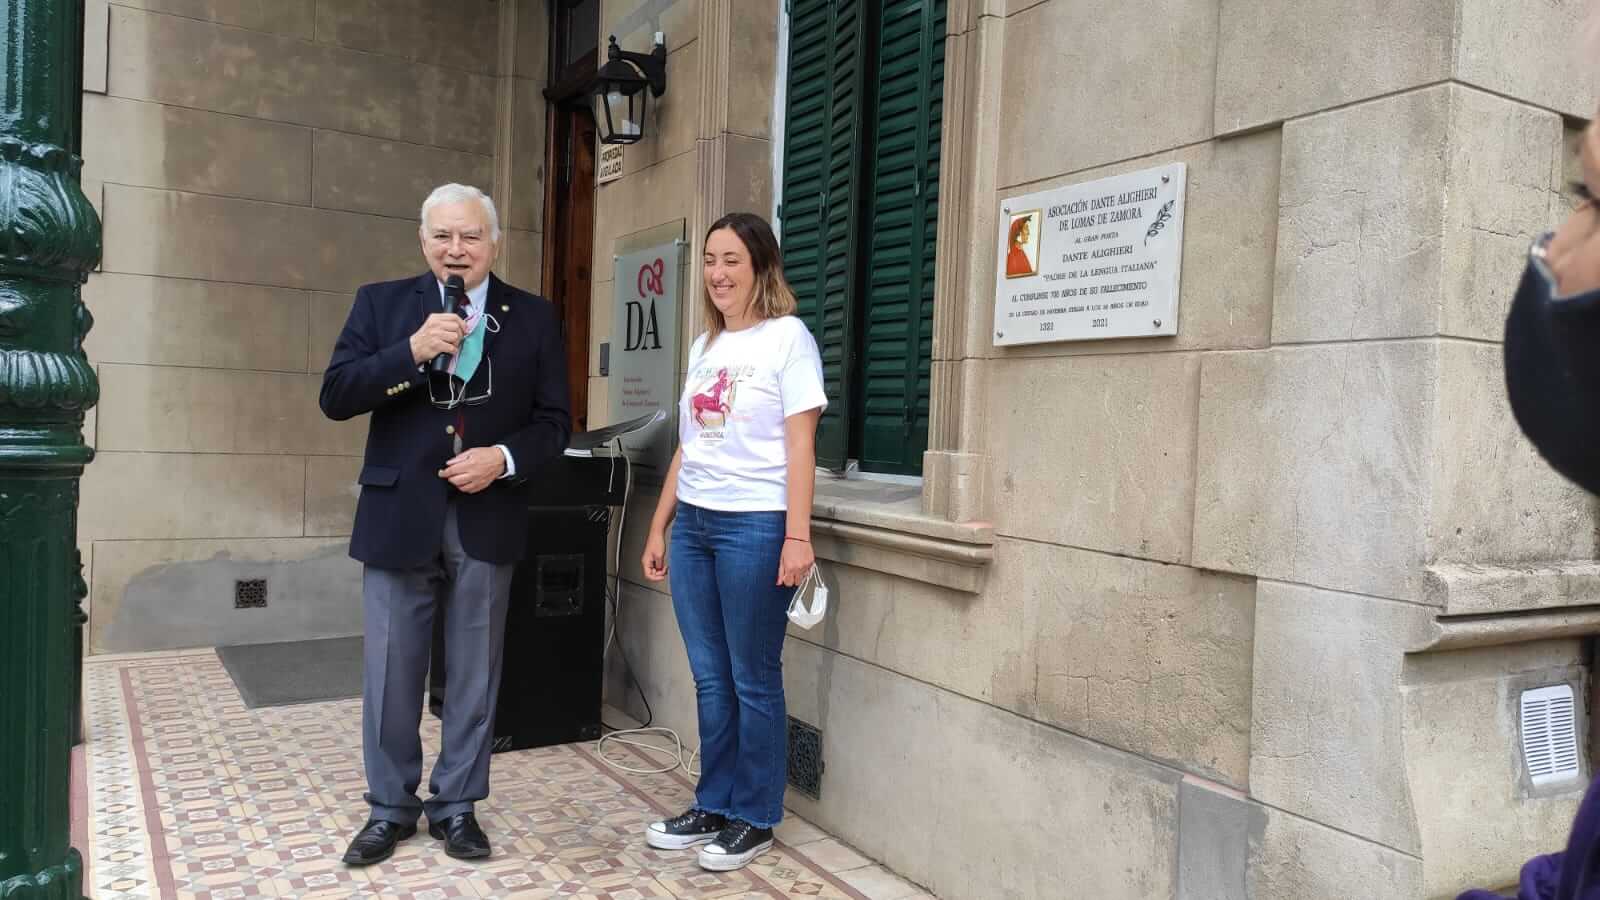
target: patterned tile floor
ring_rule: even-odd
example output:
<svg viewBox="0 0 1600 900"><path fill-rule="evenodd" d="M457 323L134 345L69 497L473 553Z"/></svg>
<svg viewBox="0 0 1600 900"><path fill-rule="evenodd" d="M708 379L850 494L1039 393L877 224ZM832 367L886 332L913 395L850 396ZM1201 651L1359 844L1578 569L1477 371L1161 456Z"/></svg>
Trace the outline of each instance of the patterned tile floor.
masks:
<svg viewBox="0 0 1600 900"><path fill-rule="evenodd" d="M690 852L660 852L646 847L638 836L646 822L687 805L693 786L682 773L634 777L603 764L591 743L498 754L493 760L491 796L477 811L496 848L493 857L476 865L451 860L423 831L380 866L351 870L338 861L349 838L365 819L357 700L249 710L213 651L205 651L90 659L84 668L89 740L77 755L75 843L88 859L86 891L94 900L145 898L489 898L607 900L674 898L818 898L835 900L933 900L929 896L793 815L780 827L777 847L742 872L715 874L698 869ZM429 759L438 743L437 720L423 716ZM632 753L607 746L607 755Z"/></svg>

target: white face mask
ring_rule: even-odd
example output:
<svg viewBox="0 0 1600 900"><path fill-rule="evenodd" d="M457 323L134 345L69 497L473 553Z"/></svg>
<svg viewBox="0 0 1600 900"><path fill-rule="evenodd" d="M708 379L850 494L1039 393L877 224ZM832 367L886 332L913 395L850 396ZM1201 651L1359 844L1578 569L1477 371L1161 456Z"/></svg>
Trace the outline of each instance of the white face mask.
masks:
<svg viewBox="0 0 1600 900"><path fill-rule="evenodd" d="M820 622L826 614L829 590L821 577L819 569L814 563L804 579L796 588L789 605L787 614L790 621L803 628L810 629Z"/></svg>

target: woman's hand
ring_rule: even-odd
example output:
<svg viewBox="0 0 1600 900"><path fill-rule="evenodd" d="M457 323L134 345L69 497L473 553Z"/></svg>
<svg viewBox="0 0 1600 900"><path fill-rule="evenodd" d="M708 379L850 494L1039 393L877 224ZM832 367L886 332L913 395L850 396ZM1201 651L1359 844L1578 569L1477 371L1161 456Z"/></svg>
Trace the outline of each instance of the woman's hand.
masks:
<svg viewBox="0 0 1600 900"><path fill-rule="evenodd" d="M786 538L782 549L777 580L778 585L793 587L800 585L816 560L810 543Z"/></svg>
<svg viewBox="0 0 1600 900"><path fill-rule="evenodd" d="M1600 195L1600 120L1596 120L1584 132L1580 151L1584 184L1588 192L1585 200L1556 231L1547 247L1546 260L1556 280L1557 296L1571 297L1600 288L1600 211L1595 198Z"/></svg>
<svg viewBox="0 0 1600 900"><path fill-rule="evenodd" d="M653 529L647 539L641 562L645 577L653 582L663 581L667 575L667 565L665 539L662 531Z"/></svg>

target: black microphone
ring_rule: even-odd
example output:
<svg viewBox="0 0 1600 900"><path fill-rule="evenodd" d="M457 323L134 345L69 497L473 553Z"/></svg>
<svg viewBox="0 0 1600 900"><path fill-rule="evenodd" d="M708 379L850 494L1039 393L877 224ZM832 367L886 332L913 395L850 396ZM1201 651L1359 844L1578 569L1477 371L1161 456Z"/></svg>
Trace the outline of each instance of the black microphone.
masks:
<svg viewBox="0 0 1600 900"><path fill-rule="evenodd" d="M464 320L468 318L469 303L462 277L458 275L450 275L445 284L445 294L448 307L452 307L458 316ZM441 353L434 358L431 364L432 372L443 373L447 371L452 359L452 354L446 353Z"/></svg>

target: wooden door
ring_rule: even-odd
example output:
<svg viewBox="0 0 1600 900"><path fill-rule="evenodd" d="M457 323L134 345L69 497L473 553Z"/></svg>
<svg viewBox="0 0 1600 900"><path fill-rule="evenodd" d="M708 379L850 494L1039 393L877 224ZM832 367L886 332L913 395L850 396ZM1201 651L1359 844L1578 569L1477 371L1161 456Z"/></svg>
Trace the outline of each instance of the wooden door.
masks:
<svg viewBox="0 0 1600 900"><path fill-rule="evenodd" d="M562 322L567 351L567 367L574 432L587 430L592 270L593 263L596 137L587 88L598 63L598 2L594 0L557 0L552 6L550 83L544 93L549 102L546 161L544 284Z"/></svg>
<svg viewBox="0 0 1600 900"><path fill-rule="evenodd" d="M561 141L551 149L554 164L547 170L551 173L546 237L545 280L563 326L567 350L567 370L575 432L587 429L591 299L594 215L595 133L591 115L584 109L552 107L551 134Z"/></svg>

